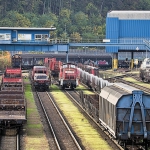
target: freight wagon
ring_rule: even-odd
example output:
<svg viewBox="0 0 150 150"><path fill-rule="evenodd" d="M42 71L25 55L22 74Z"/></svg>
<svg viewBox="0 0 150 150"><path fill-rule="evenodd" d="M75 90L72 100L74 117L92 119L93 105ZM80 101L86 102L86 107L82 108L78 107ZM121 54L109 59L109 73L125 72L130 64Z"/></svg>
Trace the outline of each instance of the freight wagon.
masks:
<svg viewBox="0 0 150 150"><path fill-rule="evenodd" d="M45 58L44 60L44 64L50 71L51 76L55 77L54 78L59 76L60 68L62 64L62 62L61 61L57 61L56 58Z"/></svg>
<svg viewBox="0 0 150 150"><path fill-rule="evenodd" d="M144 145L145 149L145 150L149 150L148 149L150 142L150 95L145 93L142 91L138 89L122 83L112 83L107 86L101 89L99 96L97 95L91 95L85 94L82 92L80 92L80 97L79 102L87 112L93 116L95 120L99 122L112 136L114 139L118 140L118 143L126 149L127 145Z"/></svg>
<svg viewBox="0 0 150 150"><path fill-rule="evenodd" d="M14 67L21 66L22 69L32 69L34 65L35 66L44 65L44 62L45 58L56 58L57 61L62 61L60 62L66 63L66 53L57 53L59 54L53 53L47 53L43 54L16 54L12 56L12 66ZM112 57L108 54L98 55L84 54L80 53L80 54L73 53L69 53L68 56L68 62L73 63L83 63L89 60L93 61L97 64L99 68L112 68Z"/></svg>
<svg viewBox="0 0 150 150"><path fill-rule="evenodd" d="M1 87L0 96L0 129L15 128L17 128L21 126L26 123L27 116L26 115L26 101L24 95L24 89L23 84L22 73L20 68L14 68L16 69L10 68L6 68L6 69L2 77Z"/></svg>

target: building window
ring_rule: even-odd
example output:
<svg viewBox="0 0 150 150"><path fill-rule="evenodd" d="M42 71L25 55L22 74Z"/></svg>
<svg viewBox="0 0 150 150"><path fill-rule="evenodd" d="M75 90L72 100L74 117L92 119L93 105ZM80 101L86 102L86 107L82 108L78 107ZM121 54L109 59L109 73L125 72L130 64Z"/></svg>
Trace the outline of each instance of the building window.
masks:
<svg viewBox="0 0 150 150"><path fill-rule="evenodd" d="M48 36L48 34L35 34L35 40L38 40L43 41L47 40Z"/></svg>
<svg viewBox="0 0 150 150"><path fill-rule="evenodd" d="M4 34L0 34L0 40L5 40L5 35Z"/></svg>
<svg viewBox="0 0 150 150"><path fill-rule="evenodd" d="M7 34L0 33L0 40L10 40L10 33L5 33Z"/></svg>
<svg viewBox="0 0 150 150"><path fill-rule="evenodd" d="M30 41L31 39L31 34L18 34L18 40L25 41Z"/></svg>

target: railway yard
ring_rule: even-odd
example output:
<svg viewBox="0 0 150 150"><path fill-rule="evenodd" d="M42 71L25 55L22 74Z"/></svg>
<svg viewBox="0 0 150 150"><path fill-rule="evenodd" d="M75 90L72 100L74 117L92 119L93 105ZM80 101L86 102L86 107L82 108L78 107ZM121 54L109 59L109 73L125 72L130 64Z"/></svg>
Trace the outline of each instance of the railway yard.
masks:
<svg viewBox="0 0 150 150"><path fill-rule="evenodd" d="M1 128L0 149L12 150L12 148L18 150L50 150L99 150L121 150L126 149L130 150L149 149L149 112L150 110L148 101L150 96L149 89L150 87L148 82L143 82L139 75L139 70L133 70L121 69L116 71L110 70L100 70L92 66L78 64L77 67L72 63L64 64L55 61L51 63L52 59L46 59L45 66L36 67L32 70L22 70L22 75L18 78L24 81L16 80L19 74L12 70L7 69L1 79L1 92L5 93L9 90L16 89L23 83L24 95L26 101L22 101L27 105L21 103L22 98L18 103L17 96L23 90L12 93L11 98L15 96L16 100L12 99L12 102L5 96L0 105L0 113L4 113L8 111L8 115L6 114L5 118L0 117L1 121ZM53 77L49 75L49 70L45 68L51 66L49 67ZM17 121L13 120L16 116ZM60 66L61 72L58 72ZM48 84L50 88L46 88ZM13 113L17 110L17 114ZM55 73L55 66L57 71ZM14 73L16 74L14 79ZM26 110L26 116L24 114ZM10 145L6 143L11 143Z"/></svg>
<svg viewBox="0 0 150 150"><path fill-rule="evenodd" d="M35 105L33 100L30 100L29 105L29 110L32 112L36 111L36 113L26 113L28 114L27 118L29 119L29 126L27 122L25 129L23 140L24 145L21 147L24 149L53 149L55 150L57 146L61 149L94 149L92 150L101 149L123 149L116 141L112 139L110 135L102 126L98 124L93 122L93 118L88 115L79 103L79 107L76 102L79 98L78 91L83 90L87 93L92 93L87 88L81 85L74 91L69 90L67 91L61 91L59 87L55 84L51 86L49 94L45 92L31 92L30 89L27 93L27 96L29 93L34 96L32 97L35 101ZM118 76L111 79L120 80L126 82L128 81L129 84L133 83L144 84L137 80L141 80L138 77L138 72L134 72L125 74L121 73L113 72L114 76ZM31 85L30 81L27 77L25 80L25 86L30 87ZM72 134L74 142L70 142L72 141L71 137L67 133L67 129ZM129 149L137 149L137 146L132 145L127 148ZM54 108L57 107L58 111L60 112L62 116L56 116L56 114L60 114ZM107 77L112 71L106 71ZM57 142L52 138L53 137L57 138ZM52 106L52 103L56 104L58 106ZM64 128L64 121L66 125L68 126ZM62 122L60 118L65 118ZM121 75L126 76L122 79ZM24 76L29 77L25 73ZM77 147L73 144L76 143ZM59 143L56 146L55 143ZM27 105L28 107L28 102ZM34 140L34 145L33 143Z"/></svg>
<svg viewBox="0 0 150 150"><path fill-rule="evenodd" d="M108 138L105 134L106 139L105 140L101 140L103 132L99 135L98 127L97 126L95 130L92 126L88 121L88 119L83 115L83 111L79 111L74 104L74 102L71 102L69 98L65 95L67 94L63 92L55 85L53 85L50 92L50 96L48 96L46 92L42 92L34 93L33 94L35 97L35 102L40 115L40 117L43 123L43 127L46 132L46 137L48 137L48 143L46 144L50 145L50 149L57 149L55 143L54 139L51 137L56 137L60 146L58 146L62 148L60 149L113 149L115 148L120 149L115 146L109 146L109 144L107 144L107 140L112 143L112 141ZM26 149L31 149L36 147L36 149L41 149L43 145L43 143L39 141L41 143L41 147L39 143L39 148L38 147L38 143L32 143L28 145L28 142L26 146L30 146L25 148ZM63 123L60 118L60 117L56 111L55 108L52 103L57 103L57 106L62 115L61 118L64 118ZM49 128L51 125L51 130L56 131L52 134L50 134L51 132ZM68 130L73 133L71 138L67 130ZM44 113L43 112L44 109L46 114L47 112L46 118ZM74 142L71 142L73 137ZM36 117L37 121L40 119ZM91 141L95 142L94 143L93 145ZM41 102L39 102L39 99L41 99ZM55 100L55 102L50 101ZM66 129L65 125L66 126L67 125L67 129ZM28 133L27 135L26 139L27 137L28 139ZM76 146L73 144L76 143ZM65 122L66 125L63 124ZM90 131L90 133L88 132L86 131ZM49 149L48 146L47 149ZM77 98L77 93L76 96ZM42 107L41 105L42 102Z"/></svg>

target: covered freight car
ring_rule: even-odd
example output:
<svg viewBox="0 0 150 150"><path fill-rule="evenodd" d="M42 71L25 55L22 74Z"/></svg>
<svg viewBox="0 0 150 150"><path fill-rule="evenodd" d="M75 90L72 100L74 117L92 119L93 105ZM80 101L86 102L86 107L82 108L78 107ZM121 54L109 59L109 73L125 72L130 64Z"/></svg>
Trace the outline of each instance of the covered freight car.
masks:
<svg viewBox="0 0 150 150"><path fill-rule="evenodd" d="M125 149L127 144L128 145L144 144L145 145L145 149L147 149L147 146L150 141L150 95L145 94L143 91L122 83L113 83L115 84L109 86L105 86L101 91L99 99L99 120L104 127L112 134L114 138L118 139L119 143L124 145Z"/></svg>
<svg viewBox="0 0 150 150"><path fill-rule="evenodd" d="M96 121L98 122L99 120L99 95L95 93L96 94L92 93L94 94L86 94L82 91L80 91L80 99L77 100L80 104L85 109L87 113L91 115L95 120Z"/></svg>

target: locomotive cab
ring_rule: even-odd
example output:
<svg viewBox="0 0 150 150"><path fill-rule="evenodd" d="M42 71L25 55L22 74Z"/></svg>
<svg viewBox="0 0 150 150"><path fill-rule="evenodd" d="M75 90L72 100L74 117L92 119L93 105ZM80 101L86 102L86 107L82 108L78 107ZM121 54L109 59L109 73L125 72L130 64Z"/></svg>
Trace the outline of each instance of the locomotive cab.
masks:
<svg viewBox="0 0 150 150"><path fill-rule="evenodd" d="M73 64L71 63L66 63L68 64L63 64L60 69L59 78L59 82L60 86L64 89L64 88L68 88L73 89L77 87L78 85L78 81L79 79L77 67Z"/></svg>
<svg viewBox="0 0 150 150"><path fill-rule="evenodd" d="M150 80L150 58L145 58L141 65L140 70L140 74L139 75L141 79L145 82L149 82Z"/></svg>
<svg viewBox="0 0 150 150"><path fill-rule="evenodd" d="M33 85L35 89L37 89L48 90L49 88L50 82L49 73L48 69L44 66L34 66L33 68L32 75Z"/></svg>

